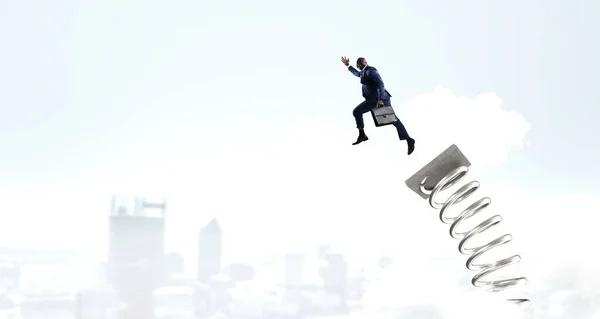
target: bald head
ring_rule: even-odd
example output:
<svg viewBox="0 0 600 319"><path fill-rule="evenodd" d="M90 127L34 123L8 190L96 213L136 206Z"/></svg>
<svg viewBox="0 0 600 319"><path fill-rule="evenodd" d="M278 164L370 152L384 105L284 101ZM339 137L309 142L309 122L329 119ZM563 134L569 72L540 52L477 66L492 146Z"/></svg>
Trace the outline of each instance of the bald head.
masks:
<svg viewBox="0 0 600 319"><path fill-rule="evenodd" d="M356 64L358 69L361 70L362 70L367 66L367 62L365 58L363 57L359 57L357 60Z"/></svg>

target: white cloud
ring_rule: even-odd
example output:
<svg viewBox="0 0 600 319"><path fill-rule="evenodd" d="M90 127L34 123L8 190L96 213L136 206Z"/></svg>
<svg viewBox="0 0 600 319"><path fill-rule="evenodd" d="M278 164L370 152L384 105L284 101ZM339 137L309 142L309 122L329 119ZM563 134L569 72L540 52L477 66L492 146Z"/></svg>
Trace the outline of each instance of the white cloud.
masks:
<svg viewBox="0 0 600 319"><path fill-rule="evenodd" d="M418 152L437 152L452 144L457 144L474 164L499 164L505 161L509 153L513 148L522 147L524 138L531 126L522 115L514 111L508 111L502 107L502 100L494 93L483 93L473 98L457 95L444 87L437 87L433 92L422 94L409 101L399 110L400 115L421 147Z"/></svg>

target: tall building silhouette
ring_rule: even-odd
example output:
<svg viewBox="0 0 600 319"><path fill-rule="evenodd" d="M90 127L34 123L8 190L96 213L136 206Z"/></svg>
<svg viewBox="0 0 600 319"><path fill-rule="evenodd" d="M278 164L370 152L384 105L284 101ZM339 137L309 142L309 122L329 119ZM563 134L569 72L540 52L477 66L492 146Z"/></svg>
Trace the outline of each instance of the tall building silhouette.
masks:
<svg viewBox="0 0 600 319"><path fill-rule="evenodd" d="M217 219L213 219L200 231L198 239L198 250L197 277L199 281L208 282L212 276L217 275L221 270L222 246L222 232Z"/></svg>
<svg viewBox="0 0 600 319"><path fill-rule="evenodd" d="M321 270L321 274L325 292L331 294L339 296L342 299L341 309L346 309L346 301L348 294L348 266L343 254L335 252L328 252L325 257L326 262Z"/></svg>
<svg viewBox="0 0 600 319"><path fill-rule="evenodd" d="M125 198L113 195L111 213L109 221L109 254L108 263L110 271L109 280L115 287L120 297L128 306L120 316L127 318L139 317L148 318L153 318L154 303L152 296L152 291L161 284L164 276L164 258L165 250L164 246L166 201L151 202L143 198L137 197L129 201Z"/></svg>

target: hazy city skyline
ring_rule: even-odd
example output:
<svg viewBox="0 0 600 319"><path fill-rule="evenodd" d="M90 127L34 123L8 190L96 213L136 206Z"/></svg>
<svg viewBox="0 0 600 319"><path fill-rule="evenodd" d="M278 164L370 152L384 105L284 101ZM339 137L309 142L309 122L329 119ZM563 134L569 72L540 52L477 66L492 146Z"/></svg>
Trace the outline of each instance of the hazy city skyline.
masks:
<svg viewBox="0 0 600 319"><path fill-rule="evenodd" d="M470 176L484 185L477 197L492 196L492 210L505 217L506 230L515 236L515 251L523 253L523 273L536 283L560 267L594 267L578 261L592 256L585 252L597 238L592 212L600 203L599 170L600 153L596 81L599 70L598 22L592 18L600 4L587 0L569 2L465 1L457 4L439 0L348 2L339 0L292 3L269 0L205 2L113 1L91 3L69 0L58 3L7 2L0 5L0 30L5 48L0 54L0 149L0 197L6 218L0 225L0 245L87 250L105 256L111 194L165 197L168 201L167 250L181 252L194 261L197 233L206 222L218 217L224 232L224 253L233 260L292 249L307 249L323 242L344 246L354 255L375 255L385 251L397 257L426 261L441 256L455 256L457 264L440 271L450 276L464 267L455 245L433 210L406 188L403 181L452 143L457 144L473 162ZM399 116L417 142L415 153L407 157L392 128L374 128L366 114L369 142L351 147L356 134L351 111L361 100L359 83L339 61L340 56L363 57L380 71Z"/></svg>

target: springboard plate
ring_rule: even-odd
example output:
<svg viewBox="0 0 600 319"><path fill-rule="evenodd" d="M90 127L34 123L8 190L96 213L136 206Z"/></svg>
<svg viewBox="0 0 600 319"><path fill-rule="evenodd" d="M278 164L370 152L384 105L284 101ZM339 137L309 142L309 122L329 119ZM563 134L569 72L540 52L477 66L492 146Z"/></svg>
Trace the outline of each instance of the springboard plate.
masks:
<svg viewBox="0 0 600 319"><path fill-rule="evenodd" d="M408 187L424 199L428 199L428 195L420 191L420 182L427 176L427 180L425 184L425 189L431 189L446 175L454 169L461 166L465 166L469 167L471 164L470 162L457 146L453 144L408 179L405 182Z"/></svg>

